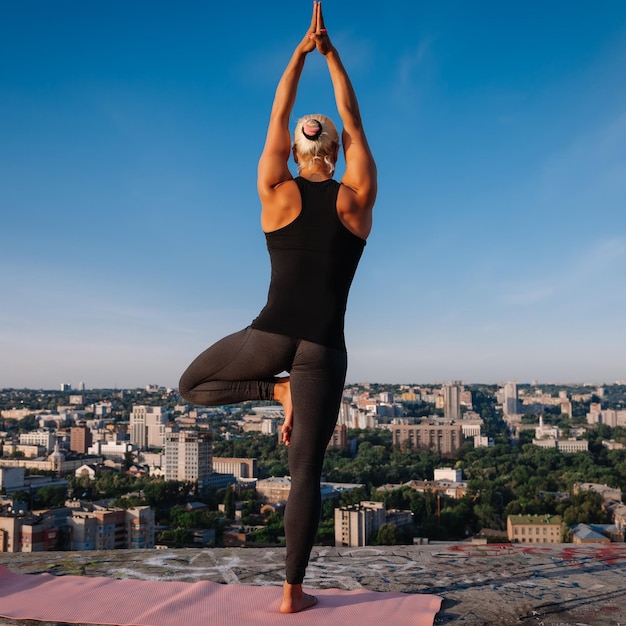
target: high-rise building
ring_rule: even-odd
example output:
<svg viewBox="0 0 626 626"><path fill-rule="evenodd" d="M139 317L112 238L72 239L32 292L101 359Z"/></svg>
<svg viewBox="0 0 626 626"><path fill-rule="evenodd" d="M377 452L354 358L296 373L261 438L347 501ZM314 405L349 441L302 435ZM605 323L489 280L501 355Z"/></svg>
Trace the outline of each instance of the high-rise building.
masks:
<svg viewBox="0 0 626 626"><path fill-rule="evenodd" d="M165 428L168 418L168 414L159 406L134 405L130 417L130 440L138 449L155 448L162 448L165 440Z"/></svg>
<svg viewBox="0 0 626 626"><path fill-rule="evenodd" d="M178 431L168 428L165 433L165 480L196 481L201 485L205 484L212 471L212 436L210 432L205 432L188 430Z"/></svg>
<svg viewBox="0 0 626 626"><path fill-rule="evenodd" d="M442 389L444 402L444 416L446 419L457 420L461 419L461 405L460 398L462 390L461 383L453 382L444 385Z"/></svg>
<svg viewBox="0 0 626 626"><path fill-rule="evenodd" d="M359 504L335 509L335 546L340 547L344 546L355 547L368 545L373 536L385 522L387 516L385 503L365 501Z"/></svg>
<svg viewBox="0 0 626 626"><path fill-rule="evenodd" d="M81 420L78 425L70 429L70 450L82 454L87 454L89 448L93 443L93 438L91 430L87 427L85 422Z"/></svg>
<svg viewBox="0 0 626 626"><path fill-rule="evenodd" d="M514 415L518 413L518 397L517 384L513 381L509 381L504 386L504 394L503 411L504 415Z"/></svg>

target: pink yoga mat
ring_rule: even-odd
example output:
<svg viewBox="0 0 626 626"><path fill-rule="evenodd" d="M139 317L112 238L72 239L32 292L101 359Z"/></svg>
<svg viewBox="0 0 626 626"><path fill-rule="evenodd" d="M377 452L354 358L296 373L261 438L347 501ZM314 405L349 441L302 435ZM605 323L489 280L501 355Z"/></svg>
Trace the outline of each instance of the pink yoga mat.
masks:
<svg viewBox="0 0 626 626"><path fill-rule="evenodd" d="M388 592L329 590L311 590L318 598L318 605L299 614L281 615L278 610L283 588L272 586L224 585L208 581L193 583L160 581L120 580L74 576L55 576L48 574L15 574L0 566L0 616L13 619L27 619L53 622L107 624L126 626L271 626L281 625L306 626L320 625L363 626L387 624L395 626L431 626L443 599L435 595Z"/></svg>

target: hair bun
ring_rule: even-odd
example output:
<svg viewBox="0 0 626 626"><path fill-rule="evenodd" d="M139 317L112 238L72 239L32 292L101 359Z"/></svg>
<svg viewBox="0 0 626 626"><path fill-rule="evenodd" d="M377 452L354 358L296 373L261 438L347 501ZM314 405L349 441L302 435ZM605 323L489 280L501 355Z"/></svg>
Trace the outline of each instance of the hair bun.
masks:
<svg viewBox="0 0 626 626"><path fill-rule="evenodd" d="M307 119L302 125L302 133L308 140L314 141L318 139L322 133L323 129L321 122L316 119Z"/></svg>

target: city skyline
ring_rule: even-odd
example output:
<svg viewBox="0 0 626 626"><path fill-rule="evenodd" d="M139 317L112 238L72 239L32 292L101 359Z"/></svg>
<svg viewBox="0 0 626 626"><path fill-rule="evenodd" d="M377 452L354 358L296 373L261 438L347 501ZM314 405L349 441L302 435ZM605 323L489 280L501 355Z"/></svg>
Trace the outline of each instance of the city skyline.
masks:
<svg viewBox="0 0 626 626"><path fill-rule="evenodd" d="M353 80L380 175L374 226L352 289L347 315L348 382L441 383L457 379L468 383L531 382L613 383L625 379L626 235L626 6L623 2L481 3L480 10L460 0L439 4L403 1L376 13L329 1L323 3L328 29ZM274 90L289 56L309 25L311 2L209 6L195 1L176 8L165 2L110 3L100 7L70 0L61 6L14 3L3 10L0 116L0 276L0 388L57 389L62 382L96 388L175 387L189 360L214 341L249 324L265 303L270 265L260 227L255 176ZM320 110L338 121L323 58L308 58L293 117Z"/></svg>

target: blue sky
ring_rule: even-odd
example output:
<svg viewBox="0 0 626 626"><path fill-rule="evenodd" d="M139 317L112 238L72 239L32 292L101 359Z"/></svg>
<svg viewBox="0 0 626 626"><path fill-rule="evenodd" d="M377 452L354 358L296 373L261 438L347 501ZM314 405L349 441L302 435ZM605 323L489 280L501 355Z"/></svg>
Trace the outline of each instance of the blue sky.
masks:
<svg viewBox="0 0 626 626"><path fill-rule="evenodd" d="M576 1L402 1L379 4L328 1L323 4L328 30L353 80L380 175L374 227L353 286L347 316L348 380L406 383L528 381L612 382L626 379L626 5L622 0ZM188 361L212 342L249 324L266 301L269 270L254 179L274 90L290 54L309 26L311 2L288 0L263 3L30 1L2 3L0 18L0 387L57 388L62 381L96 387L175 386ZM338 119L324 59L308 57L293 117L319 111Z"/></svg>

